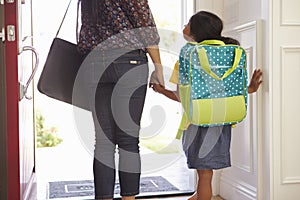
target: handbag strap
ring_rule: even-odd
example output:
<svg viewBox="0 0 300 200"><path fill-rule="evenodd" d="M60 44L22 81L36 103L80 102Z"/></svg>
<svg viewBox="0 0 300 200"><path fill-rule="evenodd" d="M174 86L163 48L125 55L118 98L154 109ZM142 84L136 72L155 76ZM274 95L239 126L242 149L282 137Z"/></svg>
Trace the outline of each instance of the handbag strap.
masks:
<svg viewBox="0 0 300 200"><path fill-rule="evenodd" d="M70 7L72 0L70 0L67 7L62 20L55 36L56 37L57 37L60 31L66 17L68 11ZM77 10L76 25L76 40L78 43L78 27L79 11L79 7L81 0L78 0L77 6Z"/></svg>

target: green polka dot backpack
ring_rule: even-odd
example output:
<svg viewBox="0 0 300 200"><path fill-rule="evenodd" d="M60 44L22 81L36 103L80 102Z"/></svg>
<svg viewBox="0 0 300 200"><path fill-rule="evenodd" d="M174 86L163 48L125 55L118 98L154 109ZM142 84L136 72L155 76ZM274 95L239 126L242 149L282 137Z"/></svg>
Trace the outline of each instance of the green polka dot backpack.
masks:
<svg viewBox="0 0 300 200"><path fill-rule="evenodd" d="M213 126L235 124L240 122L246 117L248 92L247 85L246 53L244 49L237 45L225 45L224 42L217 40L207 40L200 43L190 42L185 45L181 50L179 60L179 90L181 102L185 112L184 116L189 123L201 126Z"/></svg>

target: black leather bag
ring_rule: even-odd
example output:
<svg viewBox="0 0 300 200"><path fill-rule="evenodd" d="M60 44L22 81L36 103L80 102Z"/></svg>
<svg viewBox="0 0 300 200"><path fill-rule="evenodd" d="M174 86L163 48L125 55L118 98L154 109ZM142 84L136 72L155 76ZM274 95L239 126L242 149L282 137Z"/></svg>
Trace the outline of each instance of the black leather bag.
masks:
<svg viewBox="0 0 300 200"><path fill-rule="evenodd" d="M39 79L37 87L40 92L50 97L63 102L67 103L72 104L78 107L84 108L86 107L85 103L77 100L72 99L73 89L74 84L77 73L86 55L81 54L77 49L77 45L65 40L58 38L57 36L60 30L72 0L70 2L66 10L65 14L55 37L50 48L45 64ZM78 19L78 12L77 17ZM77 35L77 29L76 32Z"/></svg>
<svg viewBox="0 0 300 200"><path fill-rule="evenodd" d="M75 80L78 71L85 57L77 51L77 45L67 41L59 38L55 38L52 43L42 72L37 85L39 91L44 94L50 97L67 103L72 104L72 93Z"/></svg>

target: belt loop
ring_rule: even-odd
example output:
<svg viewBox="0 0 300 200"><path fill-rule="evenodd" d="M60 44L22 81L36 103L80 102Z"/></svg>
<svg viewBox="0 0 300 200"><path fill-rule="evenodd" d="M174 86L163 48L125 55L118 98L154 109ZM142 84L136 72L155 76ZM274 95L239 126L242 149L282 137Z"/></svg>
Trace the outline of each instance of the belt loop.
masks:
<svg viewBox="0 0 300 200"><path fill-rule="evenodd" d="M141 56L145 56L146 54L146 53L143 49L139 49L139 53Z"/></svg>

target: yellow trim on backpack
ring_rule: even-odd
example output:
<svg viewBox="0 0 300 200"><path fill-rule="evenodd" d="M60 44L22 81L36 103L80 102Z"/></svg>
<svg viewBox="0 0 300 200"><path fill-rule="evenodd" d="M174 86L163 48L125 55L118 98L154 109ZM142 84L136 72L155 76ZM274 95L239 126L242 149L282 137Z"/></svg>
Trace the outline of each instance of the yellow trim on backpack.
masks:
<svg viewBox="0 0 300 200"><path fill-rule="evenodd" d="M199 43L195 42L187 42L191 44L202 45L221 45L222 46L226 44L222 41L220 40L205 40Z"/></svg>
<svg viewBox="0 0 300 200"><path fill-rule="evenodd" d="M235 49L235 53L234 62L231 68L230 68L224 73L222 77L220 77L214 73L211 69L211 67L208 60L207 56L206 51L204 48L200 48L198 52L198 56L200 64L203 70L212 77L217 80L222 80L231 74L237 67L240 61L243 51L242 49L238 48ZM191 63L190 64L191 66Z"/></svg>

